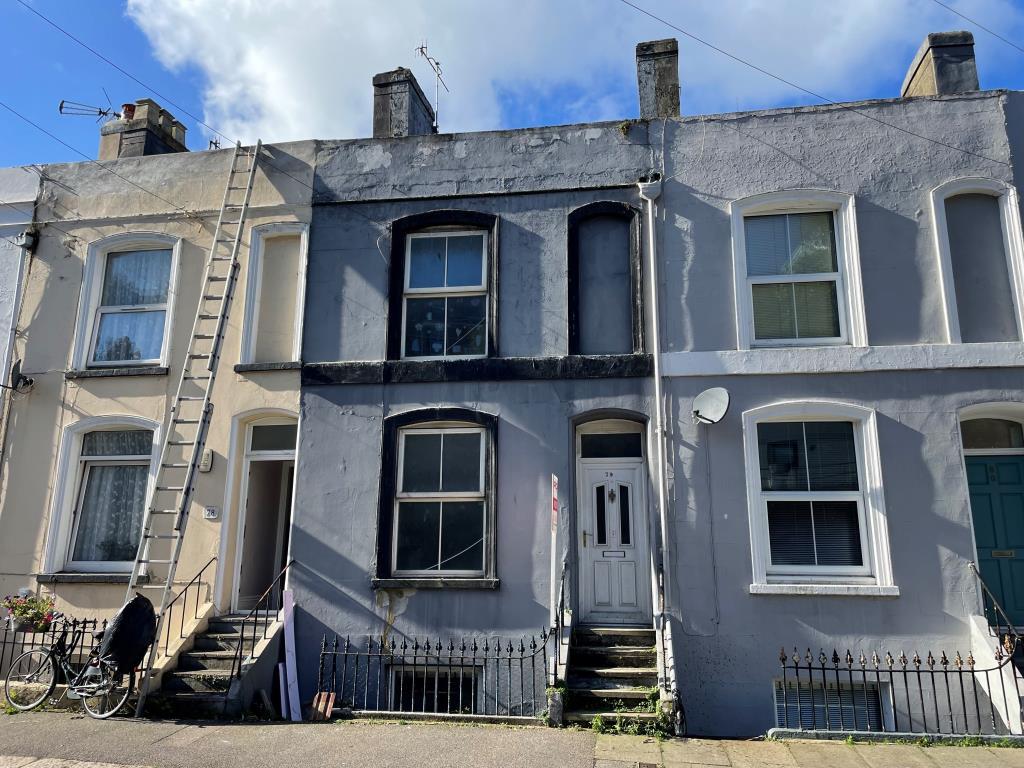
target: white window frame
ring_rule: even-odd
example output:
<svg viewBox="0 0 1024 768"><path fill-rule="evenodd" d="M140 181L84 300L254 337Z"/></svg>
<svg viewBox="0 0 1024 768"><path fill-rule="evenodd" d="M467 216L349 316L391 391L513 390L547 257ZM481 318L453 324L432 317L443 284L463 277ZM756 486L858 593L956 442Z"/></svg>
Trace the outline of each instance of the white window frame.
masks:
<svg viewBox="0 0 1024 768"><path fill-rule="evenodd" d="M488 543L491 533L488 529L487 470L486 460L487 442L487 428L459 423L442 423L432 422L427 425L412 425L400 428L398 435L398 456L391 538L392 578L429 577L485 577L488 571ZM427 570L402 570L397 567L398 537L400 518L400 501L431 501L441 502L480 502L482 506L483 525L482 544L483 551L482 566L480 570L431 569ZM476 492L404 492L402 488L405 456L405 437L410 434L478 434L480 441L480 490ZM443 541L443 511L439 534L439 548ZM443 447L440 468L443 473Z"/></svg>
<svg viewBox="0 0 1024 768"><path fill-rule="evenodd" d="M787 401L751 409L742 414L752 566L751 593L824 594L865 594L886 595L899 594L893 582L875 411L862 406L830 401ZM757 426L761 423L780 421L852 421L857 455L860 492L778 492L762 491ZM858 500L863 566L771 566L767 508L767 500Z"/></svg>
<svg viewBox="0 0 1024 768"><path fill-rule="evenodd" d="M938 261L947 340L951 344L963 343L957 306L945 203L951 197L968 194L979 194L994 197L998 200L1004 253L1007 260L1007 271L1015 315L1018 340L1024 341L1024 238L1017 192L1014 186L1000 180L978 177L964 177L945 182L931 191L930 198L935 246Z"/></svg>
<svg viewBox="0 0 1024 768"><path fill-rule="evenodd" d="M130 232L107 237L89 244L86 257L76 331L72 354L72 368L79 370L147 366L167 366L171 347L171 332L173 328L173 318L178 296L178 278L182 242L180 238L154 232ZM165 315L161 351L158 358L135 361L92 362L92 355L101 312L100 306L107 256L112 253L135 250L165 250L171 249L170 273L166 305L143 305L137 311L148 309L164 309Z"/></svg>
<svg viewBox="0 0 1024 768"><path fill-rule="evenodd" d="M144 429L153 431L153 446L149 468L146 498L147 504L152 493L159 457L162 424L156 421L136 416L117 415L85 418L65 428L60 441L43 564L43 571L47 573L65 572L86 573L126 573L131 571L134 561L101 561L75 562L70 559L76 521L75 509L84 490L85 464L124 463L116 457L88 460L81 456L84 435L89 432Z"/></svg>
<svg viewBox="0 0 1024 768"><path fill-rule="evenodd" d="M242 364L250 364L254 362L258 336L258 323L266 243L273 238L299 235L299 269L296 288L296 306L293 330L293 349L291 360L271 362L296 362L301 359L306 278L308 251L309 225L302 222L275 222L252 227L250 231L250 246L247 273L246 298L239 359Z"/></svg>
<svg viewBox="0 0 1024 768"><path fill-rule="evenodd" d="M489 232L479 229L438 229L411 233L406 236L405 249L405 265L402 304L401 358L412 360L473 359L488 357L489 351L490 312L488 249ZM426 355L406 356L407 300L411 298L443 298L478 295L484 297L484 335L485 347L483 353L478 355ZM409 286L411 271L411 255L412 243L415 239L459 236L478 235L483 237L481 256L482 263L480 284L472 286L413 288ZM447 331L447 308L444 323Z"/></svg>
<svg viewBox="0 0 1024 768"><path fill-rule="evenodd" d="M734 296L737 348L741 350L764 347L798 347L838 345L867 346L867 339L854 196L825 190L798 189L766 193L732 201L729 205L732 234ZM837 273L761 276L748 277L744 219L751 216L810 213L831 212L833 216L836 245ZM840 330L840 337L817 339L812 338L756 340L753 325L752 284L760 283L821 282L835 280Z"/></svg>

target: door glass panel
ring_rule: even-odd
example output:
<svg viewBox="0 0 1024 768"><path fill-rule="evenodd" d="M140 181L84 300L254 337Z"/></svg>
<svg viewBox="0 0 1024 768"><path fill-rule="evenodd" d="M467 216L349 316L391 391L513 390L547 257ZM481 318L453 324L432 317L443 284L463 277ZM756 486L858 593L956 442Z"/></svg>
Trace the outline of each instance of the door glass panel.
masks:
<svg viewBox="0 0 1024 768"><path fill-rule="evenodd" d="M961 425L961 432L964 449L1013 449L1024 448L1024 425L1010 420L991 418L983 418L964 421Z"/></svg>
<svg viewBox="0 0 1024 768"><path fill-rule="evenodd" d="M619 485L619 503L620 525L620 544L624 546L631 546L631 515L629 493L629 488L625 485Z"/></svg>
<svg viewBox="0 0 1024 768"><path fill-rule="evenodd" d="M581 458L637 458L642 457L642 433L599 434L581 434Z"/></svg>
<svg viewBox="0 0 1024 768"><path fill-rule="evenodd" d="M605 498L605 485L598 485L595 489L596 530L595 538L597 545L607 545L606 519Z"/></svg>
<svg viewBox="0 0 1024 768"><path fill-rule="evenodd" d="M253 451L290 451L295 449L297 433L297 424L282 424L280 425L270 425L256 426L252 428L250 448Z"/></svg>

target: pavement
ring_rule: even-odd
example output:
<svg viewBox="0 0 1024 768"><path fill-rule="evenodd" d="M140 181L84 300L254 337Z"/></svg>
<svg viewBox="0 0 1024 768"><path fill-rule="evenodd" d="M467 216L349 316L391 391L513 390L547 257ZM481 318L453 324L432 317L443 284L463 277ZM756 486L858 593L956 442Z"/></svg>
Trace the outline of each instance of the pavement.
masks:
<svg viewBox="0 0 1024 768"><path fill-rule="evenodd" d="M581 730L483 725L358 721L311 724L186 722L124 719L97 721L80 714L46 712L0 716L0 768L176 768L191 766L210 768L492 768L709 768L996 768L1024 768L1024 749L987 747L929 746L808 741L767 742L694 739L656 740L639 736L601 735Z"/></svg>

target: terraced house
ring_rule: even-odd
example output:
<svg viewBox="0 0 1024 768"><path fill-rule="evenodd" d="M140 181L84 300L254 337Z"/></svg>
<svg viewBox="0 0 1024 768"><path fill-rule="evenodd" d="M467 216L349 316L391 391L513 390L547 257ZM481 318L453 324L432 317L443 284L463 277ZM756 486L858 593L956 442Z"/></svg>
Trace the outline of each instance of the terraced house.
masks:
<svg viewBox="0 0 1024 768"><path fill-rule="evenodd" d="M105 615L119 604L126 582L160 584L173 560L181 623L159 653L162 691L195 704L221 701L231 679L249 669L240 700L270 683L280 651L278 586L293 597L299 695L306 704L321 690L344 709L534 718L547 710L546 687L565 688L566 720L589 723L598 716L700 734L752 736L772 728L1019 734L1021 678L1011 657L1024 616L1024 528L1024 265L1019 188L1024 137L1024 95L981 89L968 32L928 36L895 98L682 118L676 41L643 42L636 49L639 120L460 134L438 134L434 112L409 70L399 68L373 78L373 137L185 154L172 118L148 102L104 128L103 151L125 154L106 170L87 164L44 167L14 357L34 383L13 393L7 427L0 543L4 588L55 592L70 614ZM183 503L191 517L178 559L176 527L154 528L162 509L179 522ZM239 613L259 627L260 639L238 652ZM238 280L230 312L211 280L230 286L238 256ZM204 429L206 451L191 457L167 452L197 446Z"/></svg>
<svg viewBox="0 0 1024 768"><path fill-rule="evenodd" d="M173 621L161 638L158 671L168 666L212 614L247 614L284 565L294 470L306 246L310 216L311 160L308 144L202 152L186 152L183 126L153 101L125 105L119 118L103 125L98 162L41 166L39 175L13 170L39 186L26 205L30 218L35 204L34 244L25 269L23 296L15 320L13 358L30 381L12 390L6 416L0 538L0 593L26 588L55 596L60 611L77 618L109 618L122 603L129 583L159 605L171 563L175 560ZM161 465L186 465L199 427L206 435L189 496L153 489L181 485L183 475ZM152 507L172 510L146 519L147 492ZM192 522L185 529L178 514L182 502ZM229 312L222 321L220 308L226 291ZM220 354L208 355L216 336Z"/></svg>

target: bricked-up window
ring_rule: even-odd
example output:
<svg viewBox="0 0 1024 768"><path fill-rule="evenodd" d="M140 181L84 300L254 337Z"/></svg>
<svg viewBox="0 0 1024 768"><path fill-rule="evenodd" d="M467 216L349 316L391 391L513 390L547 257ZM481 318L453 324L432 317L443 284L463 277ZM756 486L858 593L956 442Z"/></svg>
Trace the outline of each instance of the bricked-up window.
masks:
<svg viewBox="0 0 1024 768"><path fill-rule="evenodd" d="M859 475L854 425L844 421L828 422L780 421L757 424L761 500L768 523L769 545L768 573L798 573L823 569L834 573L859 573L865 564L862 520L864 502Z"/></svg>
<svg viewBox="0 0 1024 768"><path fill-rule="evenodd" d="M628 204L615 201L597 201L573 210L568 217L568 261L567 265L569 354L594 355L640 353L644 348L642 313L642 273L640 255L640 225L638 212Z"/></svg>
<svg viewBox="0 0 1024 768"><path fill-rule="evenodd" d="M403 356L409 358L477 357L487 355L487 233L478 231L412 233L407 239L407 257L403 333Z"/></svg>

